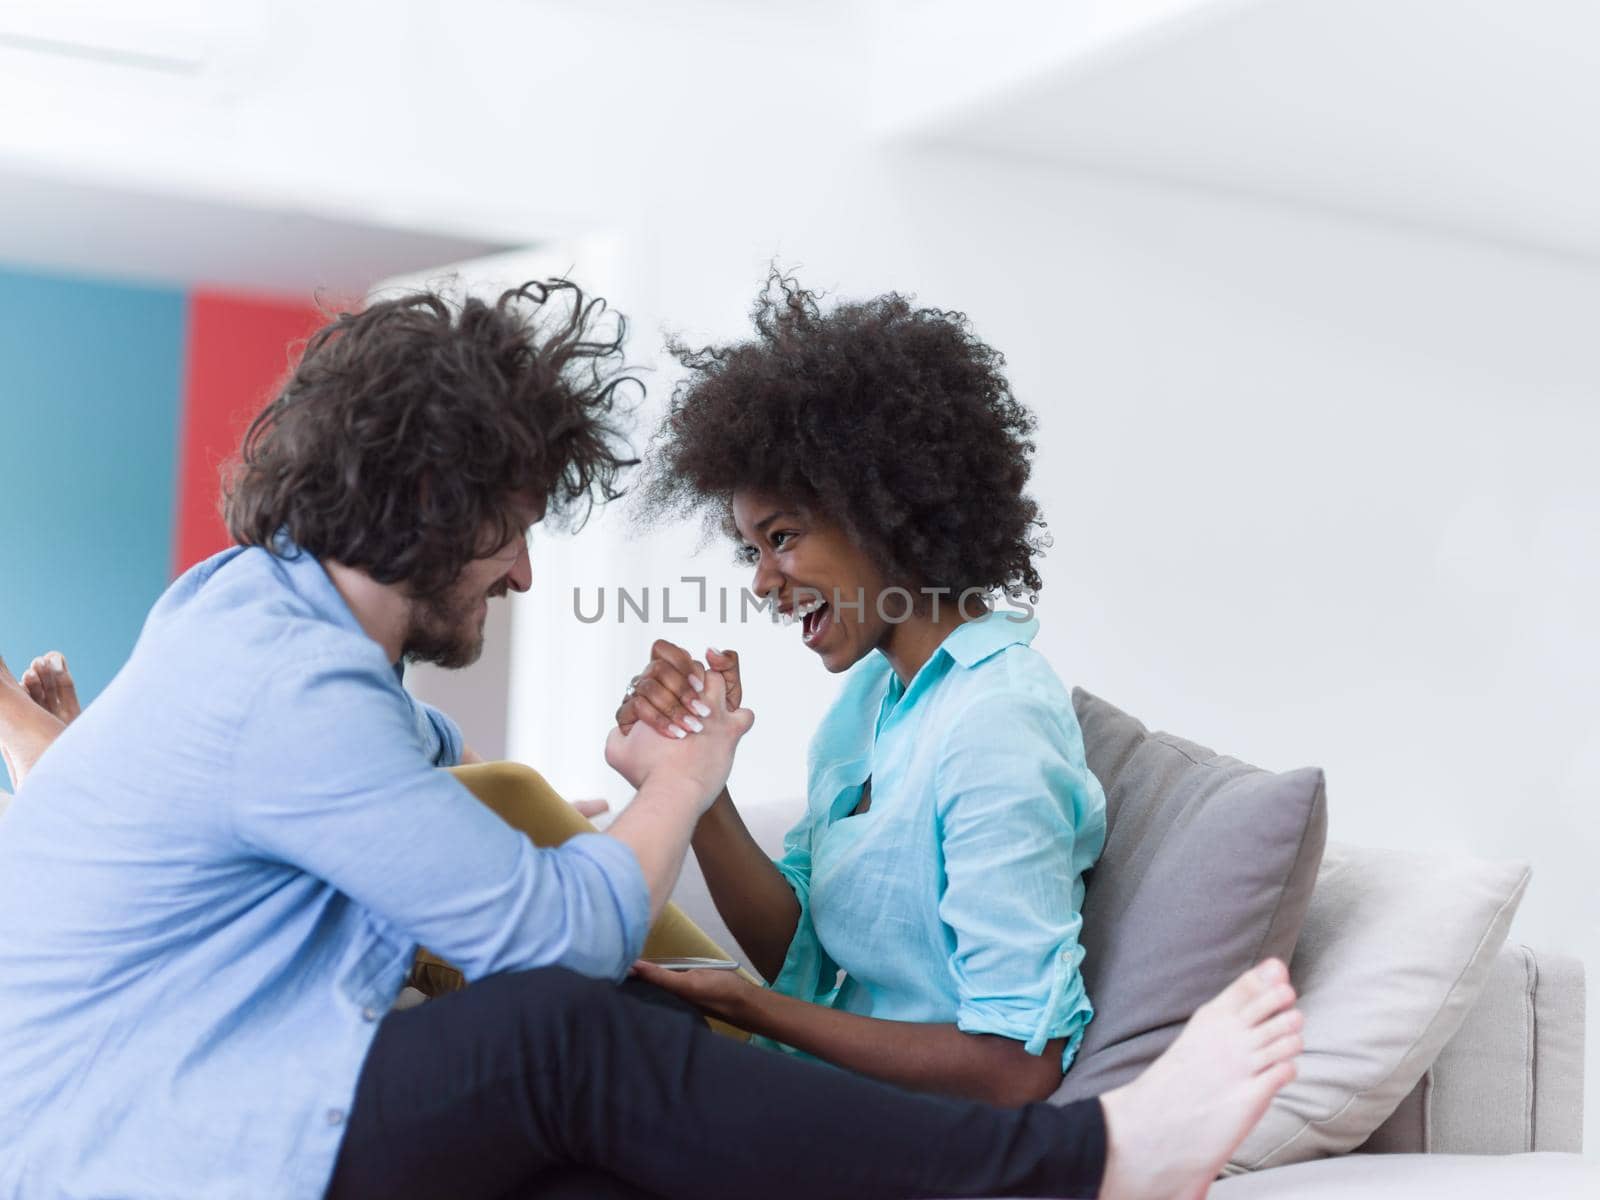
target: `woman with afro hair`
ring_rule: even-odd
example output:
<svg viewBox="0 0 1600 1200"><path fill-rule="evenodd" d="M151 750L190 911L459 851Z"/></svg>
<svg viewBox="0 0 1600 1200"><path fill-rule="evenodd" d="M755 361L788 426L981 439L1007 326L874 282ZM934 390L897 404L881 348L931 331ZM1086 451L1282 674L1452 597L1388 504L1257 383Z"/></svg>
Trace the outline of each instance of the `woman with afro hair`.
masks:
<svg viewBox="0 0 1600 1200"><path fill-rule="evenodd" d="M823 310L814 295L775 272L754 308L755 340L700 350L671 346L690 374L675 392L643 497L654 514L705 516L736 538L757 592L798 629L802 646L845 681L810 745L807 810L773 863L748 833L726 789L700 822L692 843L718 911L770 990L726 972L638 969L648 979L766 1042L909 1088L1016 1106L1043 1099L1057 1088L1093 1013L1079 970L1083 874L1097 859L1105 838L1105 798L1087 763L1069 695L1043 657L1028 647L1039 624L1011 600L1038 589L1043 522L1026 492L1035 418L1011 395L1000 354L976 338L962 314L917 307L898 293ZM709 650L704 665L675 645L659 641L616 715L623 730L640 720L669 736L693 736L707 710L699 696L707 668L722 674L731 706L743 700L737 653Z"/></svg>

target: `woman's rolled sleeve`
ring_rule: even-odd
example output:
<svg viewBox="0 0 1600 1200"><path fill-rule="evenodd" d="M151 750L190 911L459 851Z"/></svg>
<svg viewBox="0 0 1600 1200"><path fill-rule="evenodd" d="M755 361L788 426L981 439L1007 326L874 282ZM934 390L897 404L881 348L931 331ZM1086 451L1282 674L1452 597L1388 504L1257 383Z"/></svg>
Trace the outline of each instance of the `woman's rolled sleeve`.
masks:
<svg viewBox="0 0 1600 1200"><path fill-rule="evenodd" d="M1081 874L1096 858L1103 838L1103 808L1098 785L1082 764L1074 761L1058 715L1045 703L1009 692L978 699L955 722L940 755L936 778L944 883L938 910L954 944L949 964L958 1000L957 1026L966 1032L996 1034L1023 1042L1030 1053L1041 1054L1050 1040L1064 1038L1063 1070L1070 1063L1093 1011L1081 977Z"/></svg>

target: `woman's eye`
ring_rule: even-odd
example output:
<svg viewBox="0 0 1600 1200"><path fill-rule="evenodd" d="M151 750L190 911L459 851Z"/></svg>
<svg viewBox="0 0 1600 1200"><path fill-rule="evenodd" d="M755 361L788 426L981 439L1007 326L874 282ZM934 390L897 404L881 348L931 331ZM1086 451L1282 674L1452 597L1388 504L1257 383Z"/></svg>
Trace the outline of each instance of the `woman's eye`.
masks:
<svg viewBox="0 0 1600 1200"><path fill-rule="evenodd" d="M756 547L746 544L738 547L735 552L735 561L741 565L753 566L758 562L759 556Z"/></svg>
<svg viewBox="0 0 1600 1200"><path fill-rule="evenodd" d="M792 532L786 531L782 531L772 534L770 539L774 550L781 550L787 542L795 536Z"/></svg>

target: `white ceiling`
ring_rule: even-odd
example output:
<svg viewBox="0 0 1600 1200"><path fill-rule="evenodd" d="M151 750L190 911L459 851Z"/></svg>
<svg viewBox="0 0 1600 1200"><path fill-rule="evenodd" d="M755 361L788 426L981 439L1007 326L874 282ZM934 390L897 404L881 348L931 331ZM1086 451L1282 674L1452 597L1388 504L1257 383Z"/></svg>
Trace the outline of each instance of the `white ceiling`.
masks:
<svg viewBox="0 0 1600 1200"><path fill-rule="evenodd" d="M1022 155L1071 166L1263 195L1572 254L1600 257L1600 3L1575 0L1212 0L1116 46L1102 45L953 114L946 111L912 132L914 138Z"/></svg>
<svg viewBox="0 0 1600 1200"><path fill-rule="evenodd" d="M842 0L749 4L723 0L411 0L389 5L289 0L0 0L0 263L304 293L309 286L358 287L512 247L536 246L652 221L653 198L662 188L705 187L705 168L682 144L689 136L748 146L747 128L764 135L753 154L775 159L793 144L795 130L816 143L829 138L849 100L827 100L785 112L786 134L772 133L767 112L742 100L826 53L846 80L866 77L830 34L855 18Z"/></svg>
<svg viewBox="0 0 1600 1200"><path fill-rule="evenodd" d="M0 109L0 202L0 261L143 278L304 293L314 286L343 290L622 219L691 162L671 153L673 131L713 129L717 105L816 59L816 44L841 46L829 61L836 74L825 109L774 110L792 123L769 138L907 138L1192 186L1247 193L1596 259L1600 246L1600 0L1073 0L875 0L857 5L760 6L793 24L752 17L733 29L702 18L727 6L702 0L668 13L627 0L545 0L495 12L512 26L493 43L439 5L415 4L393 27L368 28L355 12L302 0L130 0L112 25L100 0L9 0L0 13ZM589 122L544 123L537 95L581 95ZM454 106L394 82L419 78L483 118L452 124ZM523 42L543 46L533 77L507 69ZM339 111L362 114L353 139L324 124ZM546 161L575 167L546 185L543 171L509 168ZM590 77L629 81L592 97L582 89ZM608 131L603 153L585 139L590 127ZM628 12L655 14L656 26L615 19ZM813 26L833 39L800 39Z"/></svg>
<svg viewBox="0 0 1600 1200"><path fill-rule="evenodd" d="M259 207L230 199L210 199L132 191L94 181L37 177L0 167L0 263L180 285L211 285L305 297L321 287L336 295L361 295L376 280L504 251L507 243L485 241L288 208Z"/></svg>

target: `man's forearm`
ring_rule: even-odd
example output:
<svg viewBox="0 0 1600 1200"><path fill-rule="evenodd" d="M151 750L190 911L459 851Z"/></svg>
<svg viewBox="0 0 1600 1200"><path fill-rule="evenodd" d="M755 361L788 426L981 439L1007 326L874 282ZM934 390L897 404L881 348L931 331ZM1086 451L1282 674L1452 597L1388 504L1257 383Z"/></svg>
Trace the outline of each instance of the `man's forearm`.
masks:
<svg viewBox="0 0 1600 1200"><path fill-rule="evenodd" d="M954 1025L877 1019L827 1008L775 992L754 987L741 990L737 1011L719 1015L742 1028L799 1049L831 1063L903 1087L1013 1107L1047 1098L1060 1082L1063 1041L1051 1041L1040 1056L1030 1055L1019 1041L993 1035L964 1033Z"/></svg>
<svg viewBox="0 0 1600 1200"><path fill-rule="evenodd" d="M799 924L800 905L791 886L750 834L725 788L694 829L692 844L713 901L731 933L759 973L770 982L777 977Z"/></svg>
<svg viewBox="0 0 1600 1200"><path fill-rule="evenodd" d="M695 824L701 813L701 795L693 786L670 778L646 780L631 802L609 827L607 833L629 847L639 861L650 896L652 923L658 918L677 882Z"/></svg>

